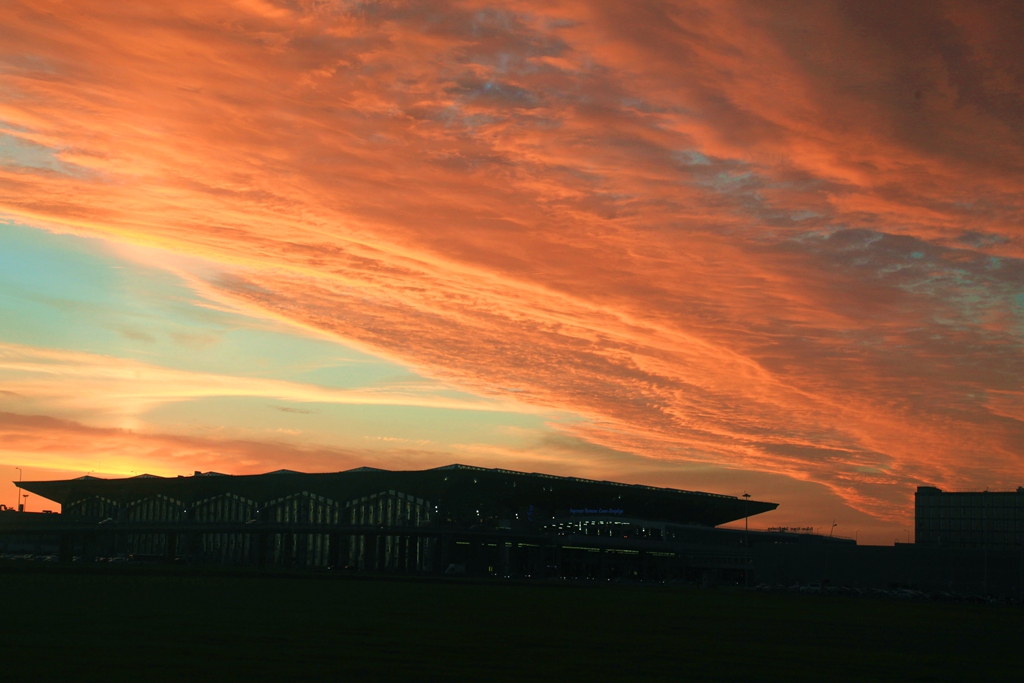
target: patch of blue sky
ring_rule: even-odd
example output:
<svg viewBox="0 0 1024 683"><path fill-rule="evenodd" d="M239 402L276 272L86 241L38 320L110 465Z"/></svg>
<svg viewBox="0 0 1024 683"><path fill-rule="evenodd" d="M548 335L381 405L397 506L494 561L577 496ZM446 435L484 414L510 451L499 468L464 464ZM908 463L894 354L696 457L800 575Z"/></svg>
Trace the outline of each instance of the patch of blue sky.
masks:
<svg viewBox="0 0 1024 683"><path fill-rule="evenodd" d="M214 438L288 442L384 453L395 448L438 453L441 460L468 444L531 448L531 435L550 432L548 421L568 419L554 411L543 414L495 404L492 411L487 401L425 377L405 366L287 326L210 306L173 273L127 259L104 240L48 232L17 224L0 224L0 342L91 353L187 371L280 380L335 389L357 390L383 396L384 404L289 400L249 396L193 397L156 404L137 416L146 430ZM480 411L445 405L450 399L478 406ZM46 406L32 406L38 412L46 412Z"/></svg>
<svg viewBox="0 0 1024 683"><path fill-rule="evenodd" d="M23 138L0 132L0 165L37 169L44 169L70 175L80 175L85 171L82 167L62 161L55 150Z"/></svg>
<svg viewBox="0 0 1024 683"><path fill-rule="evenodd" d="M0 135L5 131L12 131L16 133L26 133L30 132L30 128L13 123L12 122L0 119Z"/></svg>
<svg viewBox="0 0 1024 683"><path fill-rule="evenodd" d="M353 388L392 382L421 382L425 380L403 366L334 342L298 333L283 325L210 307L176 275L120 258L103 240L55 234L17 224L0 224L0 342L101 354L190 371L306 382L334 388Z"/></svg>
<svg viewBox="0 0 1024 683"><path fill-rule="evenodd" d="M797 222L814 219L818 219L824 217L824 214L811 210L801 210L790 213L790 219Z"/></svg>
<svg viewBox="0 0 1024 683"><path fill-rule="evenodd" d="M726 171L722 171L714 175L714 179L711 179L710 184L717 187L721 191L729 191L737 187L742 187L755 177L754 173L749 171L738 173L731 173Z"/></svg>
<svg viewBox="0 0 1024 683"><path fill-rule="evenodd" d="M806 243L810 244L821 243L828 240L834 235L847 229L847 226L840 224L827 224L825 225L818 225L812 230L806 230L799 232L794 231L786 237L788 240L799 243Z"/></svg>
<svg viewBox="0 0 1024 683"><path fill-rule="evenodd" d="M739 160L710 157L696 150L680 150L672 153L673 160L681 167L687 167L691 178L687 181L721 194L742 193L759 201L754 191L761 183L760 176L750 169L750 165Z"/></svg>
<svg viewBox="0 0 1024 683"><path fill-rule="evenodd" d="M675 161L684 165L697 166L711 165L711 159L705 155L695 150L685 150L673 154Z"/></svg>
<svg viewBox="0 0 1024 683"><path fill-rule="evenodd" d="M308 402L299 403L252 397L212 397L183 402L166 403L147 412L144 419L172 433L200 434L222 439L241 438L292 441L308 444L327 444L339 448L378 450L405 448L432 451L455 451L464 444L529 445L532 436L546 431L550 416L506 411L470 411L420 406L343 404ZM209 415L217 415L216 427L210 427Z"/></svg>

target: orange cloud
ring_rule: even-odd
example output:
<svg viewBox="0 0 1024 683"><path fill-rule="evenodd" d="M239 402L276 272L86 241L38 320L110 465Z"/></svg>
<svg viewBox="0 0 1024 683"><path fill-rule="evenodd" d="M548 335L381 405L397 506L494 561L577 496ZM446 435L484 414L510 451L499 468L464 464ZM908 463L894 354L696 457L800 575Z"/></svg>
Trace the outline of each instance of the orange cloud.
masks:
<svg viewBox="0 0 1024 683"><path fill-rule="evenodd" d="M287 468L311 471L337 471L375 463L375 455L370 451L358 452L313 445L302 448L287 443L238 440L222 440L167 434L151 434L119 429L89 427L76 422L43 416L22 415L0 412L0 436L3 440L2 456L4 471L10 473L1 486L4 503L10 505L16 493L10 481L18 479L14 467L22 468L24 480L77 477L90 472L95 476L120 477L146 473L162 476L189 474L196 470L243 474L253 474ZM44 501L30 501L30 511L53 506ZM417 462L416 452L409 451L406 460Z"/></svg>
<svg viewBox="0 0 1024 683"><path fill-rule="evenodd" d="M3 380L7 397L17 400L22 407L37 406L77 415L89 414L118 418L133 418L165 403L214 397L257 397L305 403L410 406L464 410L529 410L528 406L494 402L453 399L439 394L436 387L399 386L345 390L285 381L178 370L130 360L80 352L36 348L10 344L0 344L0 376Z"/></svg>
<svg viewBox="0 0 1024 683"><path fill-rule="evenodd" d="M84 2L58 7L41 2L10 2L1 9L0 131L53 150L52 168L0 164L0 210L26 220L208 259L221 270L189 275L210 296L363 346L483 395L577 413L586 420L560 429L605 446L661 459L718 463L823 483L860 509L882 517L906 515L906 492L916 483L1010 486L1019 470L1024 423L1009 397L1024 381L1019 351L1024 333L1023 139L1019 10L1014 8L835 4L625 3L396 3L349 10L312 3L175 3L173 8Z"/></svg>

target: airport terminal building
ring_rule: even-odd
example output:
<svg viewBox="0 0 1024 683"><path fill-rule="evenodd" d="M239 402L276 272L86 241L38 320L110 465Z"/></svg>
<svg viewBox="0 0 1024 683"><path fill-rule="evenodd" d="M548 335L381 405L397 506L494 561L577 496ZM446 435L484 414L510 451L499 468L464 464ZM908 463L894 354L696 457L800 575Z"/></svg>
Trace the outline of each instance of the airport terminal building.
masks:
<svg viewBox="0 0 1024 683"><path fill-rule="evenodd" d="M749 559L749 533L715 527L773 510L778 504L710 493L457 465L419 471L388 471L366 467L337 473L309 474L284 470L260 475L236 476L200 472L172 478L145 475L124 479L79 478L70 480L21 482L22 489L61 504L61 514L1 514L4 533L32 532L58 539L60 558L65 561L112 557L197 564L242 565L276 568L345 569L380 572L584 578L682 578L706 571L744 572Z"/></svg>
<svg viewBox="0 0 1024 683"><path fill-rule="evenodd" d="M71 480L21 482L21 489L61 504L59 514L0 511L0 555L42 556L66 562L127 561L213 567L257 567L275 571L344 571L390 574L590 580L636 580L877 588L910 587L931 591L1024 597L1024 491L948 493L926 486L917 491L917 542L883 546L858 546L854 540L818 534L807 528L759 531L720 527L776 509L778 504L719 494L457 465L419 471L392 471L364 468L334 473L308 474L284 470L247 477L198 472L191 476L102 479L87 476Z"/></svg>

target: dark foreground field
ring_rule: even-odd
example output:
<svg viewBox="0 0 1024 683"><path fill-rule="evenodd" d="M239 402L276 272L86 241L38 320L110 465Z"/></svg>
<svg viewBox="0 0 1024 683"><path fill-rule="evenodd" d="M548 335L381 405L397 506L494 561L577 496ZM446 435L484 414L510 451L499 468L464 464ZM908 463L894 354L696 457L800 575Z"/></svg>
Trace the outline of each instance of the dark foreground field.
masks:
<svg viewBox="0 0 1024 683"><path fill-rule="evenodd" d="M855 598L640 586L515 585L384 580L227 576L193 573L127 572L116 574L2 572L0 576L0 680L138 681L297 680L521 681L656 680L836 681L841 680L1018 680L1024 658L1024 609L1002 606L889 601Z"/></svg>

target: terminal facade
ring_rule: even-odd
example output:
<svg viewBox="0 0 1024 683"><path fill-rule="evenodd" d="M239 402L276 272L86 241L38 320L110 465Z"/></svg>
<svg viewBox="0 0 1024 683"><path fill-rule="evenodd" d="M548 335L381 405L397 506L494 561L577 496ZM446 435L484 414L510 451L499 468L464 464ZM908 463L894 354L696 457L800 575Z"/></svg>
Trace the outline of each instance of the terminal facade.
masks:
<svg viewBox="0 0 1024 683"><path fill-rule="evenodd" d="M285 470L247 477L197 472L193 476L102 479L87 476L72 480L20 482L21 489L61 504L59 514L0 511L0 556L44 558L66 562L126 561L262 568L277 571L344 571L393 574L588 580L639 580L811 587L912 588L946 594L1011 596L1024 602L1023 491L948 493L928 486L917 490L917 542L887 546L858 546L854 540L800 530L748 531L720 526L774 510L778 504L717 494L458 465L419 471L390 471L368 468L312 475Z"/></svg>
<svg viewBox="0 0 1024 683"><path fill-rule="evenodd" d="M563 576L569 578L682 578L709 571L742 576L749 561L749 539L760 534L715 527L776 509L777 504L717 494L458 465L419 471L391 471L363 468L338 473L308 474L284 470L260 475L236 476L197 472L193 476L104 479L86 476L74 480L22 482L20 488L61 504L61 514L31 516L37 532L57 539L62 560L110 557L202 564L387 572L511 576ZM801 540L795 534L775 534L774 539Z"/></svg>

